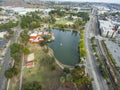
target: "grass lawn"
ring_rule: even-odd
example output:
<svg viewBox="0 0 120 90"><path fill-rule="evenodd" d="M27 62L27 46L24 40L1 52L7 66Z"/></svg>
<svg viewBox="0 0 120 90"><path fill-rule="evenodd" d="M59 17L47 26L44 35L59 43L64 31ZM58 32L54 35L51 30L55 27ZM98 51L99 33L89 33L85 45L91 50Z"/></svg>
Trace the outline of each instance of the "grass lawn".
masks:
<svg viewBox="0 0 120 90"><path fill-rule="evenodd" d="M52 28L56 28L56 29L64 29L64 30L76 30L77 31L83 32L84 29L83 28L84 28L84 26L82 26L78 28L73 28L72 26L71 27L68 26L68 27L63 27L63 28L60 27L59 25L63 25L64 26L64 25L67 25L67 23L69 23L69 22L71 23L71 22L74 22L72 20L65 20L63 17L62 18L55 18L56 19L56 22L54 24L50 24L50 27L52 27ZM58 24L58 25L57 25Z"/></svg>
<svg viewBox="0 0 120 90"><path fill-rule="evenodd" d="M62 70L55 64L54 65L56 66L56 70L53 71L51 70L49 65L44 65L41 63L40 62L41 59L47 56L47 55L42 49L39 45L37 45L29 44L30 50L33 54L34 52L35 58L35 67L31 68L24 68L23 77L23 87L24 85L24 84L28 82L37 81L41 83L42 87L43 90L55 90L59 87L60 83L59 81L59 77L61 74Z"/></svg>
<svg viewBox="0 0 120 90"><path fill-rule="evenodd" d="M68 22L69 22L71 21L65 20L62 18L56 18L56 24L63 24L64 25Z"/></svg>
<svg viewBox="0 0 120 90"><path fill-rule="evenodd" d="M10 80L9 89L10 90L18 90L19 86L19 75L14 77Z"/></svg>

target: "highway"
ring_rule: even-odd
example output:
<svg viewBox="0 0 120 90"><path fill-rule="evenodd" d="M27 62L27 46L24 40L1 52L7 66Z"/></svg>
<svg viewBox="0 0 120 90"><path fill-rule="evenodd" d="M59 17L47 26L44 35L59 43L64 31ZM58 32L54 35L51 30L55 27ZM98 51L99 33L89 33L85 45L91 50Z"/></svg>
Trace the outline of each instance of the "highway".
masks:
<svg viewBox="0 0 120 90"><path fill-rule="evenodd" d="M5 78L4 72L11 67L10 64L11 62L12 64L12 59L10 55L10 51L9 46L10 45L13 43L17 42L17 40L19 36L21 31L20 24L14 29L16 29L16 33L12 39L8 41L10 42L8 43L6 49L4 50L5 54L5 58L3 64L2 65L0 77L0 90L5 90L7 85L6 86L7 81L6 76Z"/></svg>
<svg viewBox="0 0 120 90"><path fill-rule="evenodd" d="M93 90L108 90L108 87L104 79L101 74L100 70L99 69L99 65L93 53L93 52L90 40L91 36L90 34L92 33L91 28L92 30L92 24L94 21L93 22L94 15L91 15L90 19L86 26L85 31L85 47L87 52L87 56L85 66L86 66L86 70L90 76L90 77L94 79L94 81L92 81ZM91 13L94 14L94 13L95 12Z"/></svg>

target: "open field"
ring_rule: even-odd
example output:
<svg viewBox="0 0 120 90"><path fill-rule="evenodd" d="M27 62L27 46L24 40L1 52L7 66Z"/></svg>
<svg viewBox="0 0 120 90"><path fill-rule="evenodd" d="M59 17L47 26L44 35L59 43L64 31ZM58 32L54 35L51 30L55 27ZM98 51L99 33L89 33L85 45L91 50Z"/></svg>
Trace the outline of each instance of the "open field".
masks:
<svg viewBox="0 0 120 90"><path fill-rule="evenodd" d="M59 24L67 25L65 24L70 21L66 20L65 20L61 18L56 18L56 22L54 23Z"/></svg>
<svg viewBox="0 0 120 90"><path fill-rule="evenodd" d="M53 72L50 68L52 66L50 65L43 65L43 63L40 63L40 60L43 60L41 59L47 57L47 55L42 49L39 45L37 45L29 44L28 47L30 47L30 51L35 54L35 58L34 63L35 61L35 67L31 68L24 68L23 77L23 86L24 88L24 84L28 83L29 82L37 81L41 83L39 84L41 84L43 89L46 90L48 90L49 87L49 90L56 90L60 85L59 78L61 74L62 70L55 64L54 64L56 68Z"/></svg>

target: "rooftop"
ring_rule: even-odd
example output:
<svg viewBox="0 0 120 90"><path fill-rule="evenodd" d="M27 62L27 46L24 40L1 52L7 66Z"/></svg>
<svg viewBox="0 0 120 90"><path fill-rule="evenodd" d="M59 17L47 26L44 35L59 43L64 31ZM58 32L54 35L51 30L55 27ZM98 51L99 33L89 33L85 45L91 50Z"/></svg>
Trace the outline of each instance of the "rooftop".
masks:
<svg viewBox="0 0 120 90"><path fill-rule="evenodd" d="M7 33L5 32L0 32L0 38L4 38L4 35Z"/></svg>
<svg viewBox="0 0 120 90"><path fill-rule="evenodd" d="M106 31L112 31L112 29L114 26L110 21L100 20L99 19L100 24L100 28L101 28Z"/></svg>
<svg viewBox="0 0 120 90"><path fill-rule="evenodd" d="M28 63L29 61L33 61L34 59L34 53L32 53L28 55L27 59Z"/></svg>

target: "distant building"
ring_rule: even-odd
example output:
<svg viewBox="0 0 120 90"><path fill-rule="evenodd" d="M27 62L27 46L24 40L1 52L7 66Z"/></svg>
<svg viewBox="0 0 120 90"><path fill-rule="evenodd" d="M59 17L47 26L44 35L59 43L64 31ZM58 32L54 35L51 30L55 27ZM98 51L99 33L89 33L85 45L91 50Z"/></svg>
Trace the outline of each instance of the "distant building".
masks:
<svg viewBox="0 0 120 90"><path fill-rule="evenodd" d="M30 43L40 44L40 43L44 41L44 37L51 37L47 40L50 41L55 39L55 38L52 33L48 32L49 31L39 32L35 31L32 33L33 32L29 32L30 36L29 34L30 38L29 39Z"/></svg>
<svg viewBox="0 0 120 90"><path fill-rule="evenodd" d="M96 6L93 7L96 7L98 10L98 15L103 14L110 11L109 7L103 6L98 6L100 5Z"/></svg>
<svg viewBox="0 0 120 90"><path fill-rule="evenodd" d="M30 36L30 40L29 38L30 43L34 43L38 44L42 42L44 39L36 33L32 33ZM41 33L41 35L42 35L42 34Z"/></svg>
<svg viewBox="0 0 120 90"><path fill-rule="evenodd" d="M78 12L91 12L92 9L91 8L83 7L73 7L73 11Z"/></svg>
<svg viewBox="0 0 120 90"><path fill-rule="evenodd" d="M81 12L91 12L93 10L90 8L82 8L78 11Z"/></svg>

